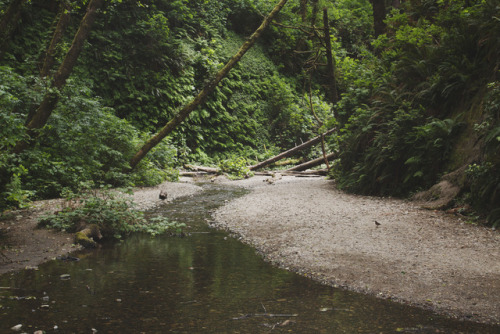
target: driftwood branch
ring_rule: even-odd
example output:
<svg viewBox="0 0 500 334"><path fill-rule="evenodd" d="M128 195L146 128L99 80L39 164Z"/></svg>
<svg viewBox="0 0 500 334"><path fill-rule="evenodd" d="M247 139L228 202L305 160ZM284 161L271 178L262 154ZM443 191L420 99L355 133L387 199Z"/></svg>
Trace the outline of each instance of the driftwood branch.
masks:
<svg viewBox="0 0 500 334"><path fill-rule="evenodd" d="M310 177L325 176L329 173L327 169L321 169L319 170L295 171L290 171L286 170L282 171L277 171L259 172L255 172L255 175L266 176L273 176L277 174L284 176L306 177Z"/></svg>
<svg viewBox="0 0 500 334"><path fill-rule="evenodd" d="M186 171L180 171L179 174L179 176L192 177L205 176L203 175L211 174L206 172Z"/></svg>
<svg viewBox="0 0 500 334"><path fill-rule="evenodd" d="M277 174L280 174L284 176L309 177L323 176L327 175L328 169L322 169L320 170L298 171L263 171L253 172L257 176L273 176ZM206 176L212 174L218 174L215 168L199 166L191 166L200 169L192 171L182 171L178 174L181 176L190 177Z"/></svg>
<svg viewBox="0 0 500 334"><path fill-rule="evenodd" d="M296 317L299 315L297 314L281 314L261 313L257 313L255 314L246 314L239 317L231 318L234 320L240 320L252 317L265 317L269 318L280 317Z"/></svg>

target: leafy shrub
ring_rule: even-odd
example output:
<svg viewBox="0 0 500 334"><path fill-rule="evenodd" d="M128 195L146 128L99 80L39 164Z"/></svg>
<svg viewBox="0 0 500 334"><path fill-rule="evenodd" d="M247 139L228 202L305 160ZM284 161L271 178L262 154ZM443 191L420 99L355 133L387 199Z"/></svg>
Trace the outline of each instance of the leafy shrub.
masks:
<svg viewBox="0 0 500 334"><path fill-rule="evenodd" d="M404 103L398 107L387 102L372 108L360 108L350 119L340 139L340 153L341 162L338 167L336 176L341 187L348 190L370 194L383 195L404 195L423 187L432 185L443 168L443 163L448 158L453 146L453 138L460 124L450 119L442 120L425 117L425 112L420 108L414 108L408 103ZM390 107L398 109L390 113Z"/></svg>
<svg viewBox="0 0 500 334"><path fill-rule="evenodd" d="M340 124L344 125L340 139L341 160L336 173L339 185L352 191L375 194L405 195L420 188L431 186L445 170L454 146L456 135L462 128L462 121L470 122L474 112L466 109L473 99L478 99L491 77L491 71L498 68L498 51L494 51L497 40L493 36L500 27L495 17L500 9L489 1L466 4L462 1L448 2L425 1L421 2L405 2L400 9L392 11L387 20L387 34L381 36L373 43L380 56L380 60L368 59L372 66L366 62L361 66L370 70L376 64L376 70L368 71L369 75L360 75L354 86L349 87L337 107ZM498 121L492 121L481 129L486 146L487 161L493 164L492 170L497 171L497 131ZM480 181L488 185L483 191L474 190L475 196L481 193L491 195L499 181L491 178ZM489 116L491 120L499 119L497 113ZM498 102L492 102L496 107L492 108L498 111Z"/></svg>
<svg viewBox="0 0 500 334"><path fill-rule="evenodd" d="M484 156L483 161L476 163L470 165L466 172L470 186L469 202L480 212L485 213L488 217L488 223L497 228L500 224L500 117L500 83L496 81L489 84L487 92L484 97L482 104L484 108L485 117L483 122L475 125L475 129L482 138L484 142Z"/></svg>
<svg viewBox="0 0 500 334"><path fill-rule="evenodd" d="M61 211L41 217L39 221L41 226L71 232L75 232L86 226L97 225L104 238L114 238L119 239L133 232L144 232L152 235L156 235L168 232L179 233L185 224L174 222L169 222L165 217L159 217L153 218L148 221L145 219L143 213L134 209L133 199L126 195L131 193L130 190L110 190L108 186L103 186L97 189L91 189L91 183L84 184L81 192L75 193L69 190L65 190L65 200L63 208Z"/></svg>
<svg viewBox="0 0 500 334"><path fill-rule="evenodd" d="M128 122L115 116L114 110L103 106L101 100L93 96L90 82L69 80L56 109L53 113L46 127L42 129L34 145L20 154L10 153L16 142L24 137L24 118L34 103L28 97L32 91L31 99L37 99L37 94L34 90L37 86L28 86L24 77L15 74L8 67L1 67L0 72L5 78L0 87L0 107L4 110L0 115L0 120L4 126L0 127L0 208L27 206L29 198L42 198L59 197L64 187L77 191L79 184L90 180L98 184L111 184L115 187L137 185L155 185L167 180L177 180L178 172L173 168L177 163L177 151L167 139L154 149L137 169L129 172L129 161L138 146L150 134L142 134ZM23 102L19 98L26 98Z"/></svg>
<svg viewBox="0 0 500 334"><path fill-rule="evenodd" d="M25 131L24 124L24 117L23 113L27 111L31 103L38 94L30 94L28 87L28 79L15 73L13 69L7 66L0 66L0 77L2 81L0 84L0 145L0 210L9 207L26 207L34 192L23 188L22 180L28 171L27 169L16 155L10 152L16 143L24 138Z"/></svg>
<svg viewBox="0 0 500 334"><path fill-rule="evenodd" d="M500 224L500 218L499 214L500 206L500 170L498 166L490 162L486 162L481 164L471 164L466 171L466 173L470 186L470 190L469 201L481 212L489 212L488 217L489 223L496 227Z"/></svg>
<svg viewBox="0 0 500 334"><path fill-rule="evenodd" d="M247 166L248 165L247 160L241 157L229 159L220 162L219 167L220 171L229 174L230 178L237 179L241 179L253 175Z"/></svg>

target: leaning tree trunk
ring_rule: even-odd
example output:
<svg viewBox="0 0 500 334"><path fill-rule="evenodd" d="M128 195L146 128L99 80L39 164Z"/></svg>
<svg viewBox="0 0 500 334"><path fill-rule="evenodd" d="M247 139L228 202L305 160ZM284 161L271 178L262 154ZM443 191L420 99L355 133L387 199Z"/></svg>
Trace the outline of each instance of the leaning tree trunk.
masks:
<svg viewBox="0 0 500 334"><path fill-rule="evenodd" d="M200 104L204 103L208 96L212 93L223 78L225 78L230 71L253 45L262 33L271 22L274 17L283 7L286 4L287 0L281 0L263 21L261 25L257 29L241 47L239 50L229 61L216 75L214 79L206 85L198 95L189 103L182 108L158 133L147 141L132 158L130 162L130 165L132 169L136 167L139 162L146 156L146 154L188 117L191 112L195 110Z"/></svg>
<svg viewBox="0 0 500 334"><path fill-rule="evenodd" d="M54 67L56 50L63 37L67 27L70 21L70 14L68 2L64 1L60 3L60 8L56 27L51 41L46 53L40 74L40 78L47 78L50 76L53 65ZM25 121L25 125L29 124L38 109L35 105L30 111Z"/></svg>
<svg viewBox="0 0 500 334"><path fill-rule="evenodd" d="M47 50L40 74L41 78L49 76L53 65L54 67L56 50L58 45L62 39L70 21L70 7L66 1L62 1L60 5L59 13L58 17L59 17L57 25L53 34L53 36L49 46Z"/></svg>
<svg viewBox="0 0 500 334"><path fill-rule="evenodd" d="M338 94L337 90L335 74L336 68L335 60L332 53L332 48L330 36L330 28L329 23L328 12L327 8L323 8L324 33L324 37L326 50L327 66L327 83L328 81L327 95L328 101L334 104L334 103L338 102Z"/></svg>
<svg viewBox="0 0 500 334"><path fill-rule="evenodd" d="M87 11L80 24L79 28L74 37L72 44L58 70L53 77L51 88L44 97L41 103L26 126L27 130L28 138L32 139L37 136L37 130L45 126L49 117L56 106L59 99L59 92L64 86L83 48L84 43L90 33L92 25L97 15L97 10L101 7L105 0L91 0L88 5ZM29 141L19 141L14 148L14 153L20 153L28 147Z"/></svg>

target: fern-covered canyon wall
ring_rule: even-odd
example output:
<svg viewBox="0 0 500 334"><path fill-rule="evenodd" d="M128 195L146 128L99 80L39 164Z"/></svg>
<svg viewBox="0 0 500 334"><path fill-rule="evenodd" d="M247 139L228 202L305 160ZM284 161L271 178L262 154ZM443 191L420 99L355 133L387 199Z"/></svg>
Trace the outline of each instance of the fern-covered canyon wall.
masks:
<svg viewBox="0 0 500 334"><path fill-rule="evenodd" d="M500 53L500 5L498 0L450 1L442 0L387 2L360 0L289 0L257 42L202 105L147 155L133 171L128 163L141 145L164 125L210 81L214 75L235 53L279 1L265 0L196 0L104 1L95 18L77 61L63 88L53 87L54 75L71 46L91 1L24 1L0 0L0 120L2 124L0 142L0 208L25 205L29 199L57 197L65 188L76 190L84 184L109 184L113 186L153 185L176 177L180 166L187 162L208 165L250 165L297 145L331 128L338 128L336 134L327 138L327 151L339 151L339 157L329 172L342 189L363 194L408 197L448 179L458 190L445 207L469 204L494 225L500 221L500 86L498 77ZM31 145L21 152L15 152L16 143L27 141L26 120L38 107L48 92L57 93L58 101L45 126L33 133ZM300 160L321 156L321 149L316 147L301 153ZM339 101L331 99L332 75L329 59L335 61L334 82ZM51 49L55 31L63 25L62 34ZM54 59L47 71L47 54ZM325 36L325 16L330 30Z"/></svg>

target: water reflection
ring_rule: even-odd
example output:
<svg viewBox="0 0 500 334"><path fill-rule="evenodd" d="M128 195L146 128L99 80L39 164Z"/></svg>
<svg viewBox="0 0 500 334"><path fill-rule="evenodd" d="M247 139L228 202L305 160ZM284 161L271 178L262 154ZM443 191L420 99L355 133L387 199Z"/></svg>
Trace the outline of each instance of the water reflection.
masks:
<svg viewBox="0 0 500 334"><path fill-rule="evenodd" d="M241 190L213 187L201 196L180 200L161 208L162 213L187 223L195 233L188 237L159 237L154 239L143 235L135 235L122 242L107 245L95 251L78 253L79 262L53 261L42 265L38 271L28 270L0 277L0 301L0 333L12 333L11 327L22 323L21 331L32 333L36 330L63 333L148 333L366 333L499 333L499 327L452 321L425 311L320 285L300 276L274 268L267 264L250 248L220 232L209 229L204 223L213 209L225 200L238 194ZM67 281L60 278L65 274L71 275Z"/></svg>

